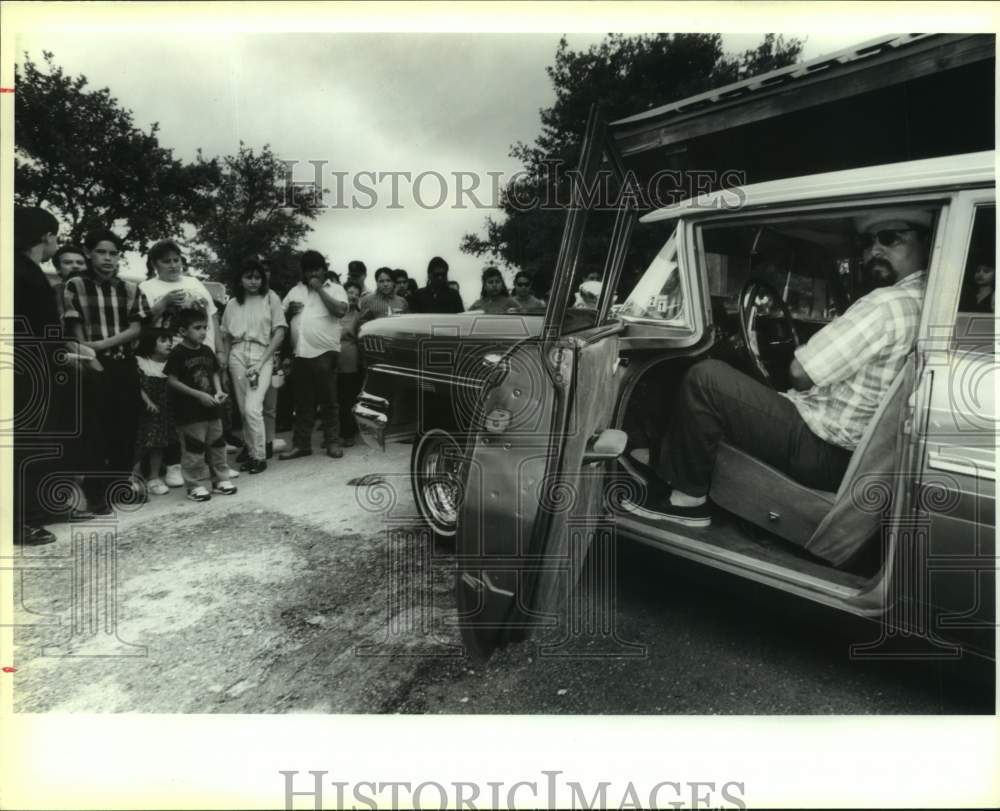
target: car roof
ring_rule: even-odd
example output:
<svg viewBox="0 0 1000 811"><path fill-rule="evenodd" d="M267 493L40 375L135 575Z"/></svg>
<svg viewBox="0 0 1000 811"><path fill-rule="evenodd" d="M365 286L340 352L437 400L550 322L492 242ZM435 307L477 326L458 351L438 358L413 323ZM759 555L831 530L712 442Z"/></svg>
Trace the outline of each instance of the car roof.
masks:
<svg viewBox="0 0 1000 811"><path fill-rule="evenodd" d="M873 197L899 193L995 185L995 150L981 152L904 162L770 181L717 191L687 199L644 215L639 221L649 223L747 208L860 196Z"/></svg>

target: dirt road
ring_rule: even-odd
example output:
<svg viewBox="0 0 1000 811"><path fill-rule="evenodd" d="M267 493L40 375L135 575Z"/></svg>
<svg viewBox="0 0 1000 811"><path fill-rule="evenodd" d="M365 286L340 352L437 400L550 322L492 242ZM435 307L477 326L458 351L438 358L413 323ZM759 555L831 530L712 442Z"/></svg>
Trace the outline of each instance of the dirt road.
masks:
<svg viewBox="0 0 1000 811"><path fill-rule="evenodd" d="M800 605L758 603L738 589L699 584L667 557L633 544L621 547L612 639L584 640L567 657L529 642L509 646L484 665L464 656L455 624L454 556L448 547L433 543L415 519L406 473L410 446L393 445L384 453L363 447L348 448L340 461L320 456L274 464L264 475L239 477L239 494L197 505L175 491L102 526L96 522L54 528L60 539L50 546L24 550L16 594L15 711L25 712L290 713L991 713L993 689L947 686L936 670L918 666L850 661L846 640L828 632L827 620L803 617ZM86 541L100 530L114 529L117 592L99 587L108 559L101 544ZM363 476L379 476L383 482L361 487L349 483Z"/></svg>

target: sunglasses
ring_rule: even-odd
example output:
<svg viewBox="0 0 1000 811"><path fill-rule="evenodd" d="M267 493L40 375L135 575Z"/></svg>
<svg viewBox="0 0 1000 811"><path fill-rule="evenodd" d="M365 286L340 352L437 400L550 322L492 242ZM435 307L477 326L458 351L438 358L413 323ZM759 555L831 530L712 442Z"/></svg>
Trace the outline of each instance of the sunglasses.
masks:
<svg viewBox="0 0 1000 811"><path fill-rule="evenodd" d="M879 230L874 233L865 233L858 235L857 239L858 243L863 250L868 250L874 247L876 241L885 248L890 248L900 243L902 240L901 234L909 232L915 232L923 230L916 228L904 228L902 229L883 229Z"/></svg>

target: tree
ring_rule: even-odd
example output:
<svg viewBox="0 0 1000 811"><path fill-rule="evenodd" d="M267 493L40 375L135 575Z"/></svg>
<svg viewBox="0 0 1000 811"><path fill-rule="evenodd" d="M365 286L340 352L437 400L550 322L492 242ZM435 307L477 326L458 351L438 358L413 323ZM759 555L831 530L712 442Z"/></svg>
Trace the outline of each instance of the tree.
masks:
<svg viewBox="0 0 1000 811"><path fill-rule="evenodd" d="M623 117L796 62L803 43L768 33L758 47L736 55L724 54L719 34L663 34L628 36L613 34L584 51L571 51L565 38L560 41L553 65L546 69L557 95L553 105L540 111L541 131L532 145L517 141L509 152L522 163L523 171L500 202L505 219L486 218L485 235L465 234L460 247L464 253L483 257L532 272L538 291L543 293L554 269L565 213L552 207L528 208L517 204L517 200L565 200L568 187L565 172L559 180L550 169L555 164L574 165L591 105L599 102L608 121ZM600 254L599 246L591 245L592 254Z"/></svg>
<svg viewBox="0 0 1000 811"><path fill-rule="evenodd" d="M194 211L196 248L190 253L192 265L212 278L229 281L245 257L253 255L270 261L283 277L289 274L295 248L312 229L307 221L316 218L322 204L321 190L292 188L289 173L285 165L266 144L258 153L241 142L238 153L221 159L219 183ZM279 279L272 278L272 283L279 287Z"/></svg>
<svg viewBox="0 0 1000 811"><path fill-rule="evenodd" d="M213 161L186 165L158 144L156 122L145 133L135 126L131 110L123 109L107 88L90 90L86 76L70 77L54 63L53 53L44 52L44 68L35 63L26 52L24 66L15 70L15 200L18 204L47 206L68 226L71 240L79 243L88 230L97 227L123 228L125 243L142 251L155 239L177 236L192 210L214 182L219 170Z"/></svg>

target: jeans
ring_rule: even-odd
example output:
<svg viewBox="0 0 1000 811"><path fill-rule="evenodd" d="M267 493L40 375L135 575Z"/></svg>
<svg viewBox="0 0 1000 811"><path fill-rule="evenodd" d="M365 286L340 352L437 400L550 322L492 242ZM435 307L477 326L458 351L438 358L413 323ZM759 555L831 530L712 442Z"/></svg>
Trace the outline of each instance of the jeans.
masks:
<svg viewBox="0 0 1000 811"><path fill-rule="evenodd" d="M182 471L186 485L190 489L197 486L209 486L210 480L219 481L228 480L228 468L222 422L219 419L186 424L177 428L181 441L182 450L181 461ZM206 463L206 450L208 451L209 463Z"/></svg>
<svg viewBox="0 0 1000 811"><path fill-rule="evenodd" d="M811 432L792 402L765 385L717 360L706 360L692 366L683 379L677 404L664 440L658 471L662 478L680 492L697 497L708 493L718 447L722 439L808 487L830 491L837 491L853 452L826 442Z"/></svg>
<svg viewBox="0 0 1000 811"><path fill-rule="evenodd" d="M251 368L255 367L266 352L266 348L257 343L243 341L232 346L229 357L228 366L233 388L233 393L243 419L244 427L244 440L251 458L257 460L265 460L265 423L263 413L265 397L270 387L272 364L270 358L261 368L256 388L250 386L248 375Z"/></svg>
<svg viewBox="0 0 1000 811"><path fill-rule="evenodd" d="M319 403L324 437L324 447L340 440L337 377L338 352L330 351L313 358L295 358L293 365L293 380L295 399L295 419L293 435L293 447L304 450L311 450L311 437L316 416L316 407Z"/></svg>

